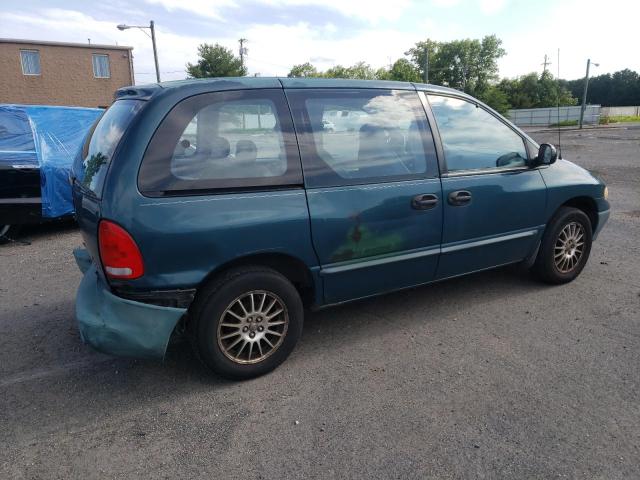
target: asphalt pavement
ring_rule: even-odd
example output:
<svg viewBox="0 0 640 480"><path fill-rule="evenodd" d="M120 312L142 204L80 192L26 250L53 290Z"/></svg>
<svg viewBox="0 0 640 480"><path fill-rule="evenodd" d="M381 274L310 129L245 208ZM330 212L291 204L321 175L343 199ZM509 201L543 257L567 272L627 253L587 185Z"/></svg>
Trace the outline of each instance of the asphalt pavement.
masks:
<svg viewBox="0 0 640 480"><path fill-rule="evenodd" d="M634 127L563 132L563 156L599 173L609 185L613 216L594 245L588 265L575 283L553 287L540 284L513 266L308 314L303 337L291 357L272 374L239 384L214 377L200 365L185 342L172 345L164 363L115 358L97 353L81 343L74 321L74 295L81 277L70 251L82 241L74 224L57 224L28 229L21 242L0 247L0 479L109 478L342 478L515 478L560 478L623 479L640 477L640 129ZM558 143L555 132L536 132L536 140Z"/></svg>

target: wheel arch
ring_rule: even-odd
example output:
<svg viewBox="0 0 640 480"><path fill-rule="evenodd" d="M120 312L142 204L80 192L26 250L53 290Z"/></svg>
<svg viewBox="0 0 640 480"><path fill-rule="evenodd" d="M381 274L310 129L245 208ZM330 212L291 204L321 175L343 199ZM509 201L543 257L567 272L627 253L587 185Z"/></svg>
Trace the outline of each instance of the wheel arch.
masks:
<svg viewBox="0 0 640 480"><path fill-rule="evenodd" d="M553 217L561 207L572 207L581 210L589 217L592 228L592 232L596 232L598 223L598 210L596 202L592 197L586 196L577 196L566 201L555 210L552 216Z"/></svg>
<svg viewBox="0 0 640 480"><path fill-rule="evenodd" d="M296 257L288 254L277 252L263 252L245 255L229 261L217 267L206 276L199 285L197 290L199 290L205 285L215 280L228 271L239 267L254 266L259 266L271 268L281 274L291 282L299 293L305 307L309 307L314 304L316 287L314 279L311 270L303 261Z"/></svg>

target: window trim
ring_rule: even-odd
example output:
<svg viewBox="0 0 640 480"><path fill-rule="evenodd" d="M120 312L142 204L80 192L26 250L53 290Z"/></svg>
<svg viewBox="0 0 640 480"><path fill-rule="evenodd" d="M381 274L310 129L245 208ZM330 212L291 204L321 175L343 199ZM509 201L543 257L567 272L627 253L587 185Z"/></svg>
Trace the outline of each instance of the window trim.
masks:
<svg viewBox="0 0 640 480"><path fill-rule="evenodd" d="M169 110L159 123L146 148L137 173L137 188L143 196L152 198L203 195L224 194L246 192L298 189L304 186L300 157L290 110L283 90L278 88L265 88L261 89L248 89L207 92L180 99ZM182 120L186 119L185 127L201 109L214 104L246 99L269 100L274 103L276 120L281 132L287 164L287 168L282 175L269 177L211 179L203 180L189 180L179 179L171 174L171 163L175 145L167 147L173 137L163 130L172 119L172 115L183 115ZM149 162L164 165L167 173L178 185L182 184L182 188L162 189L149 188L143 181L144 169L149 168ZM160 154L161 159L149 160L148 155ZM201 183L190 189L187 184ZM176 143L183 132L177 132Z"/></svg>
<svg viewBox="0 0 640 480"><path fill-rule="evenodd" d="M474 98L447 92L432 92L427 90L419 92L429 119L431 124L435 124L435 132L434 137L437 147L441 178L446 178L488 174L496 173L494 174L517 172L525 171L537 168L532 165L532 160L526 141L528 140L515 126L508 122L501 116L495 112L487 108L480 102ZM524 166L510 167L490 167L474 169L467 169L450 171L447 166L444 148L438 124L432 109L429 99L429 95L452 98L464 101L476 106L476 108L481 108L515 133L522 140L524 150L527 156L526 161Z"/></svg>
<svg viewBox="0 0 640 480"><path fill-rule="evenodd" d="M22 72L24 76L41 76L41 71L42 69L41 64L41 60L40 51L37 49L20 49L20 59ZM38 57L38 73L26 73L25 71L23 57L23 52L28 53L36 53Z"/></svg>
<svg viewBox="0 0 640 480"><path fill-rule="evenodd" d="M111 79L110 58L109 54L92 53L92 66L94 77L94 78L105 79ZM96 65L95 59L99 57L106 58L107 66L107 71L108 75L106 76L101 76L97 74Z"/></svg>
<svg viewBox="0 0 640 480"><path fill-rule="evenodd" d="M425 172L402 175L345 179L335 172L327 165L326 168L332 173L326 173L322 176L329 176L335 181L330 184L309 184L309 174L305 171L305 188L309 189L324 188L334 188L363 185L370 185L411 181L438 178L439 171L438 154L438 145L430 122L418 96L416 106L416 114L422 118L427 131L431 133L431 140L433 144L433 152L432 159L427 147L430 141L424 130L420 130L420 135L425 155L426 165ZM416 90L409 90L394 88L371 88L319 87L310 89L289 88L284 90L290 106L304 103L306 99L313 98L327 92L334 92L339 95L349 97L361 92L395 92L410 95L416 95ZM318 169L318 163L322 164L327 163L320 159L315 158L317 153L314 134L311 129L306 106L301 109L301 118L293 117L304 171L304 161L305 155L313 159L306 164ZM291 116L296 115L293 108L291 108ZM303 141L309 137L311 141Z"/></svg>

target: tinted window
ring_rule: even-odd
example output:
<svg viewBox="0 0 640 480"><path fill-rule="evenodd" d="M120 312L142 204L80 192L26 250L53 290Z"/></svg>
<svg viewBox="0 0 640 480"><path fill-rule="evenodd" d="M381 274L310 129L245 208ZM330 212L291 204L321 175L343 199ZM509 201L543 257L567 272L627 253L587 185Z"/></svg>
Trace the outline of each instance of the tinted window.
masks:
<svg viewBox="0 0 640 480"><path fill-rule="evenodd" d="M291 185L301 183L300 163L288 109L281 91L265 90L222 92L201 95L184 100L174 108L163 122L154 136L142 164L139 180L140 189L149 194L160 194L168 192Z"/></svg>
<svg viewBox="0 0 640 480"><path fill-rule="evenodd" d="M35 147L31 128L27 114L24 112L14 108L8 107L6 108L0 108L0 151L13 152L31 152L35 151Z"/></svg>
<svg viewBox="0 0 640 480"><path fill-rule="evenodd" d="M288 91L287 95L291 98L300 142L306 182L311 186L325 186L396 180L435 175L436 165L433 141L422 106L415 92L379 90L350 90L325 89Z"/></svg>
<svg viewBox="0 0 640 480"><path fill-rule="evenodd" d="M470 102L460 99L434 95L428 95L429 101L437 123L443 145L446 164L449 171L492 168L517 167L525 165L527 156L523 139L510 128L484 109Z"/></svg>
<svg viewBox="0 0 640 480"><path fill-rule="evenodd" d="M132 119L141 108L144 102L136 100L119 100L114 103L104 114L97 123L83 150L83 154L81 164L76 163L74 167L74 176L86 188L100 196L107 171L115 150Z"/></svg>

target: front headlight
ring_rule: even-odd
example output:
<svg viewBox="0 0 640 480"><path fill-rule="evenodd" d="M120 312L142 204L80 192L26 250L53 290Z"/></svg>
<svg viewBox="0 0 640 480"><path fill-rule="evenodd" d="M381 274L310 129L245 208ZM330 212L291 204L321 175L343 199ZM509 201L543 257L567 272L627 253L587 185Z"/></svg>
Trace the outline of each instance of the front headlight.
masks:
<svg viewBox="0 0 640 480"><path fill-rule="evenodd" d="M609 193L608 188L606 185L604 188L603 195L605 200L608 200Z"/></svg>

